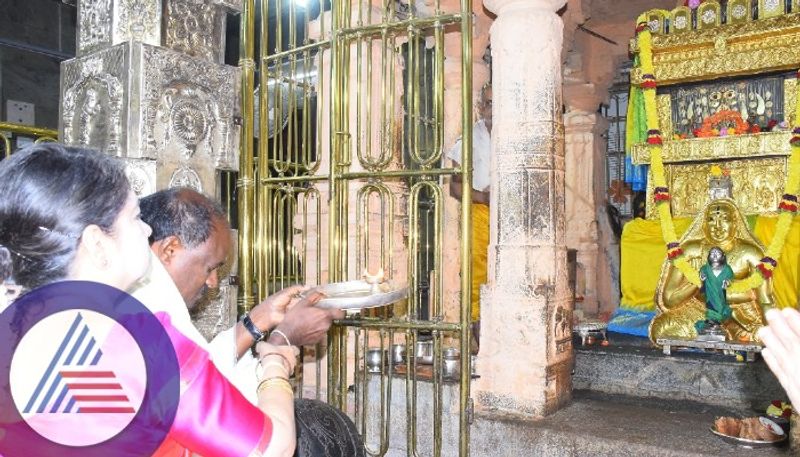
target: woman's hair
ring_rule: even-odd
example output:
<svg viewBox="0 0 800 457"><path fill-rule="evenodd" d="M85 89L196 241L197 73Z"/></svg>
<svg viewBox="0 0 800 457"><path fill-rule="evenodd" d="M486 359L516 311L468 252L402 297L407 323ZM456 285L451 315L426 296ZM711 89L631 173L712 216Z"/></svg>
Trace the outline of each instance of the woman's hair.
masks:
<svg viewBox="0 0 800 457"><path fill-rule="evenodd" d="M95 151L53 143L39 143L22 149L0 162L0 252L7 251L0 255L0 281L12 277L16 283L30 289L65 278L74 259L82 232L89 225L96 225L106 232L111 234L112 227L127 199L130 187L121 163L113 158Z"/></svg>

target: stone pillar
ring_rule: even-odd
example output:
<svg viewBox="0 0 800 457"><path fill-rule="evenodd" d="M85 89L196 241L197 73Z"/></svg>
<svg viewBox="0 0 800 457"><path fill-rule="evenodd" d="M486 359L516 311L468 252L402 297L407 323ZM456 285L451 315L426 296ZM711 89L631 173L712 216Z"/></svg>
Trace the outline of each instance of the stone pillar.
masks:
<svg viewBox="0 0 800 457"><path fill-rule="evenodd" d="M595 155L595 146L604 122L598 122L601 116L592 112L580 110L572 110L564 116L565 130L566 232L566 243L569 248L577 250L578 274L575 293L577 301L575 307L588 315L596 315L598 311L598 280L597 276L599 259L598 238L598 229L596 215L596 186L602 186L604 175L596 170L595 163L603 160Z"/></svg>
<svg viewBox="0 0 800 457"><path fill-rule="evenodd" d="M562 21L555 12L565 4L565 0L490 0L484 5L498 15L491 29L494 99L492 149L491 226L488 283L482 292L482 329L478 368L481 377L475 384L474 392L479 411L504 413L529 418L541 417L555 411L570 399L572 354L571 335L572 306L567 279L564 211L565 199L561 86Z"/></svg>
<svg viewBox="0 0 800 457"><path fill-rule="evenodd" d="M239 69L224 64L224 39L226 14L242 9L240 0L81 0L78 4L77 57L61 64L60 138L66 144L90 147L121 158L126 164L128 176L137 195L143 196L160 189L178 186L191 187L212 197L220 197L218 170L238 170L239 122ZM236 286L228 285L219 291L205 311L217 314L200 318L206 337L235 323Z"/></svg>

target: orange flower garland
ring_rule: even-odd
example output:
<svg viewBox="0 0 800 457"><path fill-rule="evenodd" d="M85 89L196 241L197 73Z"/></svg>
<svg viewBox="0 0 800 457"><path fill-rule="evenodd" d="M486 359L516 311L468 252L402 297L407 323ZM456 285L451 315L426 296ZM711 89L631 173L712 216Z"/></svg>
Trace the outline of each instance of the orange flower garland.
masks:
<svg viewBox="0 0 800 457"><path fill-rule="evenodd" d="M697 135L699 137L714 137L719 135L713 131L721 124L726 123L734 124L735 132L738 133L747 133L750 127L749 123L744 120L738 111L730 110L723 110L705 118L701 127Z"/></svg>

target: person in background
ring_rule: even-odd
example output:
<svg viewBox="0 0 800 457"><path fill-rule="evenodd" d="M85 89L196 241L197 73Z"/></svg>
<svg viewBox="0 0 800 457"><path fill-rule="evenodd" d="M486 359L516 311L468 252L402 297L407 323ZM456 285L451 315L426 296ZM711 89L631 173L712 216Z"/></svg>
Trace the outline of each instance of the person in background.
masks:
<svg viewBox="0 0 800 457"><path fill-rule="evenodd" d="M473 125L473 145L472 160L473 174L471 194L472 206L472 273L471 296L471 316L473 341L471 341L471 350L474 355L478 352L480 337L480 286L487 282L487 259L489 239L489 215L491 142L492 118L492 87L489 83L481 89L481 98L478 107L479 120ZM460 175L454 175L450 185L451 195L460 201L463 193L463 187ZM462 143L460 138L448 152L447 157L462 166Z"/></svg>

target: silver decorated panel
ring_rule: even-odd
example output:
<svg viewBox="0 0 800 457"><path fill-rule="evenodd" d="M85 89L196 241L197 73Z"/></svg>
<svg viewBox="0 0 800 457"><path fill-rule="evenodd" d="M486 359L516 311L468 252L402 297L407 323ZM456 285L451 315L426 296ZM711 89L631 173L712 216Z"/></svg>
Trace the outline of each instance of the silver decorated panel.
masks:
<svg viewBox="0 0 800 457"><path fill-rule="evenodd" d="M128 122L128 80L130 57L126 46L118 46L89 55L69 60L61 63L61 74L60 137L64 143L89 147L107 152L113 155L122 156L127 148L126 134Z"/></svg>
<svg viewBox="0 0 800 457"><path fill-rule="evenodd" d="M139 41L158 45L161 41L161 0L79 0L78 5L77 55L82 56L131 40Z"/></svg>

